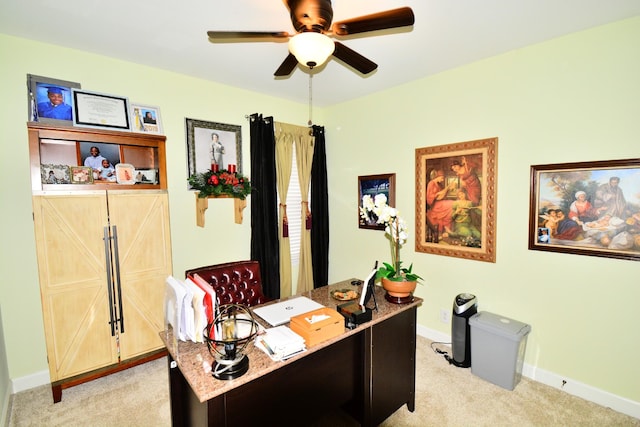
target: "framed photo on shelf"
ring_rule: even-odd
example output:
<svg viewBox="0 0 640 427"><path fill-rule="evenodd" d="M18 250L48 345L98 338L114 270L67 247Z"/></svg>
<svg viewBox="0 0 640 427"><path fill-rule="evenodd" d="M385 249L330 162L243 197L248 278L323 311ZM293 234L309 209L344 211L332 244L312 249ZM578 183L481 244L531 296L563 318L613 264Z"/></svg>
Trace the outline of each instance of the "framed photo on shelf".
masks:
<svg viewBox="0 0 640 427"><path fill-rule="evenodd" d="M640 159L617 160L552 164L531 166L530 179L529 250L535 250L604 257L640 261ZM544 235L544 230L548 230L548 240Z"/></svg>
<svg viewBox="0 0 640 427"><path fill-rule="evenodd" d="M416 251L421 252L487 262L495 262L496 254L497 144L498 138L483 139L416 149L415 157L416 181Z"/></svg>
<svg viewBox="0 0 640 427"><path fill-rule="evenodd" d="M157 169L135 169L135 180L136 184L158 184L158 179L157 175L158 171Z"/></svg>
<svg viewBox="0 0 640 427"><path fill-rule="evenodd" d="M79 83L61 80L29 74L27 74L27 84L28 90L27 97L28 113L28 121L35 121L44 123L70 126L73 125L73 103L72 88L81 88Z"/></svg>
<svg viewBox="0 0 640 427"><path fill-rule="evenodd" d="M189 176L199 173L203 173L214 168L214 164L220 170L226 170L235 169L237 173L242 173L242 157L241 126L191 119L186 117L186 123L188 163L188 170Z"/></svg>
<svg viewBox="0 0 640 427"><path fill-rule="evenodd" d="M378 194L384 194L387 198L387 204L395 208L395 173L388 174L384 174L361 176L358 177L358 224L359 228L378 230L385 230L384 224L376 224L377 218L372 214L367 218L362 217L360 209L363 205L362 200L365 195L370 195L373 199Z"/></svg>
<svg viewBox="0 0 640 427"><path fill-rule="evenodd" d="M130 108L131 116L130 120L131 124L131 128L133 132L149 133L154 134L162 134L163 131L159 108L155 107L131 103Z"/></svg>
<svg viewBox="0 0 640 427"><path fill-rule="evenodd" d="M95 92L86 91L79 89L72 89L73 101L73 126L126 131L130 131L129 102L127 98L123 97Z"/></svg>
<svg viewBox="0 0 640 427"><path fill-rule="evenodd" d="M44 184L70 184L70 174L68 165L56 164L41 164L41 182Z"/></svg>
<svg viewBox="0 0 640 427"><path fill-rule="evenodd" d="M70 169L71 184L89 184L93 183L93 175L91 167L81 166L71 166Z"/></svg>

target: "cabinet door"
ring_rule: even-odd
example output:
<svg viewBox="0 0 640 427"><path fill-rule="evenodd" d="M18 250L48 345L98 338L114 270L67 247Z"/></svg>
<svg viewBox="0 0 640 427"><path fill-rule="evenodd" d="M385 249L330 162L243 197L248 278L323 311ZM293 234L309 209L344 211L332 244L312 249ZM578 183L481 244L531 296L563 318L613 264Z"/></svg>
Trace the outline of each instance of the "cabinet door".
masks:
<svg viewBox="0 0 640 427"><path fill-rule="evenodd" d="M108 199L110 223L117 233L118 253L122 302L123 322L119 341L121 359L125 360L164 347L158 333L164 329L164 311L163 306L166 277L171 274L172 268L169 221L168 196L165 191L110 191Z"/></svg>
<svg viewBox="0 0 640 427"><path fill-rule="evenodd" d="M104 227L108 225L105 191L84 193L80 195L50 195L33 197L35 230L39 274L49 368L52 382L118 362L114 343L115 339L111 336L104 239Z"/></svg>

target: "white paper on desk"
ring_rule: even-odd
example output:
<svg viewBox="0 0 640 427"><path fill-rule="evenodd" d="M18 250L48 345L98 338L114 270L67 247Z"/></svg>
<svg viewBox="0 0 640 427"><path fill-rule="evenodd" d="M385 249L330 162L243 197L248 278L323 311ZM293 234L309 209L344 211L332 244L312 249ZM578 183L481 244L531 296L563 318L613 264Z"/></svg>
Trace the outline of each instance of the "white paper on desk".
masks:
<svg viewBox="0 0 640 427"><path fill-rule="evenodd" d="M191 289L193 296L192 303L194 314L194 326L195 342L203 342L203 332L207 324L207 318L204 305L205 291L197 285L189 278L187 278L184 283Z"/></svg>
<svg viewBox="0 0 640 427"><path fill-rule="evenodd" d="M209 283L205 281L202 277L197 274L193 274L193 279L194 283L204 290L206 294L204 302L207 316L207 324L212 323L214 319L217 312L217 297L215 291Z"/></svg>
<svg viewBox="0 0 640 427"><path fill-rule="evenodd" d="M282 325L265 330L264 334L258 335L255 341L255 345L271 357L274 361L284 360L306 350L305 342L303 338L294 332L287 326Z"/></svg>
<svg viewBox="0 0 640 427"><path fill-rule="evenodd" d="M184 286L172 276L168 276L166 280L165 297L165 324L172 325L174 336L181 340L185 340L180 335L181 326L180 322L182 317L183 300L186 292Z"/></svg>
<svg viewBox="0 0 640 427"><path fill-rule="evenodd" d="M195 315L193 305L193 292L191 288L183 282L179 283L184 287L185 293L182 302L181 319L180 323L182 339L186 341L190 340L195 342L195 328L194 321Z"/></svg>

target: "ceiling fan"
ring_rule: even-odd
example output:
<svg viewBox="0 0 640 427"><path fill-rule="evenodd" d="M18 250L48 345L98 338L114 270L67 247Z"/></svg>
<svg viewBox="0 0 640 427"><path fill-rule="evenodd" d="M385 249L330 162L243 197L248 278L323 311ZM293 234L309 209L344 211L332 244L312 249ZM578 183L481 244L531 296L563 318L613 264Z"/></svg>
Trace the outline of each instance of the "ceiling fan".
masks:
<svg viewBox="0 0 640 427"><path fill-rule="evenodd" d="M363 74L369 74L377 68L376 64L338 41L332 40L329 36L345 36L381 30L410 26L414 24L414 15L411 8L405 7L381 12L332 23L333 11L330 0L284 0L290 12L291 20L296 33L259 31L207 31L210 42L280 41L289 40L289 54L273 75L280 77L287 76L292 73L298 63L311 68L322 65L327 58L332 55ZM305 43L314 43L313 53L324 50L317 58L313 55L305 56L307 52L304 47Z"/></svg>

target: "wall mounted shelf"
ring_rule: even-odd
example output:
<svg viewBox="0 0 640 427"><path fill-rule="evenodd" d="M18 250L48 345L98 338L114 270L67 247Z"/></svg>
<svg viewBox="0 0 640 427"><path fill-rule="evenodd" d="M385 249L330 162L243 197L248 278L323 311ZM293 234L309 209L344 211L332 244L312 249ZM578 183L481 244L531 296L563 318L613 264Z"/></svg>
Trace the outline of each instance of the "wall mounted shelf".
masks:
<svg viewBox="0 0 640 427"><path fill-rule="evenodd" d="M212 198L217 199L228 199L233 197L225 195L223 196L209 196L205 198L199 197L199 192L195 192L196 200L196 222L198 227L204 227L205 221L205 212L208 208L208 199ZM243 220L243 211L246 207L247 204L246 199L233 198L234 200L234 219L236 224L242 224Z"/></svg>

